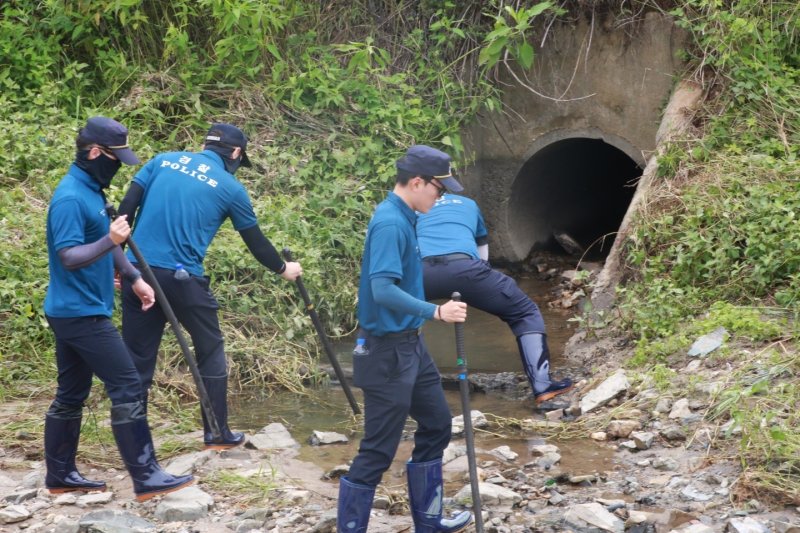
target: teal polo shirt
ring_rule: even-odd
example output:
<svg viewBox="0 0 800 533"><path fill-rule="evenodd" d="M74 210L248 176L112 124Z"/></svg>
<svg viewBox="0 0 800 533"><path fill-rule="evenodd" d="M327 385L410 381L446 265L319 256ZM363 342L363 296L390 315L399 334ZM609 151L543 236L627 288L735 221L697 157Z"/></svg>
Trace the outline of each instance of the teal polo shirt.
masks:
<svg viewBox="0 0 800 533"><path fill-rule="evenodd" d="M396 280L399 288L418 300L425 301L422 264L415 231L416 214L401 198L391 191L386 199L378 205L368 226L361 266L358 307L358 319L361 327L373 335L380 336L389 333L420 328L427 318L405 314L378 305L372 296L371 281L376 278L387 277Z"/></svg>
<svg viewBox="0 0 800 533"><path fill-rule="evenodd" d="M235 230L240 231L258 225L249 196L244 187L234 176L226 171L221 156L207 149L199 153L187 152L176 152L159 154L143 166L132 180L145 190L135 222L133 237L149 266L174 269L177 263L181 263L187 271L196 276L204 275L203 262L208 248L223 222L230 217ZM133 262L137 262L129 250L128 257Z"/></svg>
<svg viewBox="0 0 800 533"><path fill-rule="evenodd" d="M464 253L475 259L479 259L476 240L487 236L488 232L478 205L472 199L462 196L448 193L438 200L427 214L419 213L416 228L418 240L422 258L455 253Z"/></svg>
<svg viewBox="0 0 800 533"><path fill-rule="evenodd" d="M58 255L58 250L94 242L109 234L110 221L105 209L105 201L98 183L87 173L73 164L55 189L48 211L46 225L46 236L49 265L49 283L44 304L44 311L47 316L58 318L70 318L90 316L112 316L114 304L114 267L112 253L107 253L85 267L69 271L63 265Z"/></svg>

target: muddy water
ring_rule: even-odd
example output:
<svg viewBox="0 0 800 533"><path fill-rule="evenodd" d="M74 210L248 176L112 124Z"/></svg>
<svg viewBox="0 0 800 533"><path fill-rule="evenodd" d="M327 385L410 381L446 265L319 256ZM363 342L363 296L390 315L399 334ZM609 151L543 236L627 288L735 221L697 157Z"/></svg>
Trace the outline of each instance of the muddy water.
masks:
<svg viewBox="0 0 800 533"><path fill-rule="evenodd" d="M282 422L301 445L300 458L314 463L326 470L348 462L355 456L361 436L361 421L352 417L345 397L339 387L310 390L307 396L281 392L267 399L248 393L232 400L232 420L234 427L254 432L272 422ZM470 373L522 372L515 339L505 323L492 315L471 308L465 328L465 346ZM517 283L539 305L544 317L550 344L553 368L560 368L564 344L575 329L567 319L573 314L569 311L551 309L547 304L554 283L531 276L518 278ZM551 442L559 446L562 456L561 464L553 469L553 475L563 472L586 474L612 469L612 451L589 441ZM500 394L472 393L471 408L497 417L519 419L533 417L542 418L541 413L534 411L531 400L514 400ZM476 433L476 449L485 452L505 444L519 454L517 465L536 460L531 451L531 446L546 443L542 437L534 433L511 435L499 435L490 428ZM443 374L455 370L454 326L430 321L423 329L429 349ZM308 440L314 430L339 432L348 436L350 443L319 447L309 446ZM402 482L403 464L409 457L414 442L402 441L392 466L383 481L391 485L393 477ZM335 344L342 366L350 367L352 359L353 338ZM445 394L454 416L463 413L458 391L446 386ZM353 389L357 400L363 404L361 390ZM409 422L409 429L413 429L413 422Z"/></svg>
<svg viewBox="0 0 800 533"><path fill-rule="evenodd" d="M464 330L468 371L473 372L523 372L515 338L509 327L497 317L474 308L469 308ZM516 279L521 289L537 303L544 318L551 354L551 368L559 368L564 346L576 327L567 319L574 314L568 310L550 308L546 303L551 297L549 292L553 285L551 281L529 277ZM456 367L454 325L430 321L423 328L428 348L442 372L452 372Z"/></svg>
<svg viewBox="0 0 800 533"><path fill-rule="evenodd" d="M361 436L361 420L354 421L342 389L325 388L311 391L305 396L287 393L276 394L269 398L237 398L232 401L232 425L237 429L255 432L271 422L282 422L301 445L299 459L311 462L327 471L338 465L346 464L356 455ZM541 435L531 432L502 435L492 425L484 430L476 430L475 445L480 459L496 460L488 451L503 445L508 446L519 455L516 464L521 465L538 459L531 451L532 446L549 443L559 446L562 459L545 477L567 472L574 474L589 474L613 469L612 459L613 451L589 440L548 441ZM485 412L492 421L492 416L522 419L532 417L541 418L540 414L535 414L529 401L510 400L502 395L482 393L472 393L469 407ZM414 441L404 440L400 445L394 461L384 478L384 483L390 484L404 482L404 464L410 457ZM349 439L349 443L324 446L310 446L308 440L314 430L344 433ZM457 390L444 390L453 415L462 414L460 395ZM353 391L360 404L363 399L360 389ZM406 429L413 429L414 423L410 420ZM453 441L464 445L464 439L460 438Z"/></svg>

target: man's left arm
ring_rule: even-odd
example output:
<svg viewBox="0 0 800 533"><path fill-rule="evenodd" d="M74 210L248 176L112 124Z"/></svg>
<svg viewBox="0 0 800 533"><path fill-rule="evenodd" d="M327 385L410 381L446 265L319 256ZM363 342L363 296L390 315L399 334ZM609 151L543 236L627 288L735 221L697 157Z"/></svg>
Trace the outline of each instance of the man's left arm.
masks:
<svg viewBox="0 0 800 533"><path fill-rule="evenodd" d="M284 262L280 257L276 249L269 239L265 236L258 225L238 231L252 255L264 266L277 274L290 281L294 281L302 272L299 263L293 262Z"/></svg>

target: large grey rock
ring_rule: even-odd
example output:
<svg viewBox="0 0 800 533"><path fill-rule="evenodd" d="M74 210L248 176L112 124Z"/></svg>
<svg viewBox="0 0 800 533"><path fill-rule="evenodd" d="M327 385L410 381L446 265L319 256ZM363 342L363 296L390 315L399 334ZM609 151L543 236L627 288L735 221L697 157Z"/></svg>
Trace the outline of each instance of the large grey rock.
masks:
<svg viewBox="0 0 800 533"><path fill-rule="evenodd" d="M615 438L628 438L632 432L641 429L641 423L637 420L612 420L609 424L606 430L608 437Z"/></svg>
<svg viewBox="0 0 800 533"><path fill-rule="evenodd" d="M543 444L539 445L535 445L530 447L529 449L532 455L537 456L542 456L548 453L558 453L561 451L557 446L549 444Z"/></svg>
<svg viewBox="0 0 800 533"><path fill-rule="evenodd" d="M681 495L683 498L691 501L704 502L711 500L713 498L713 494L705 493L697 489L697 488L690 484L685 487L681 490Z"/></svg>
<svg viewBox="0 0 800 533"><path fill-rule="evenodd" d="M518 458L518 454L512 450L507 445L503 445L493 449L489 453L505 461L514 461Z"/></svg>
<svg viewBox="0 0 800 533"><path fill-rule="evenodd" d="M561 454L550 452L545 454L537 460L536 465L545 470L549 470L551 467L560 462L561 458Z"/></svg>
<svg viewBox="0 0 800 533"><path fill-rule="evenodd" d="M250 448L261 450L292 448L299 448L300 444L294 440L288 430L280 423L272 423L263 428L257 433L248 439L246 446Z"/></svg>
<svg viewBox="0 0 800 533"><path fill-rule="evenodd" d="M462 444L458 444L452 441L448 445L448 446L444 451L442 461L444 465L466 454L466 446Z"/></svg>
<svg viewBox="0 0 800 533"><path fill-rule="evenodd" d="M749 516L747 517L738 518L733 518L727 523L726 532L731 533L769 533L770 529L765 525Z"/></svg>
<svg viewBox="0 0 800 533"><path fill-rule="evenodd" d="M0 523L5 524L10 524L23 521L31 517L31 514L27 508L23 505L11 504L0 511Z"/></svg>
<svg viewBox="0 0 800 533"><path fill-rule="evenodd" d="M33 488L29 489L25 489L17 491L7 495L4 499L7 502L13 504L18 504L36 497L39 489Z"/></svg>
<svg viewBox="0 0 800 533"><path fill-rule="evenodd" d="M568 508L564 514L564 522L571 527L581 530L588 529L588 527L593 527L602 531L606 531L614 533L623 533L625 526L622 520L608 511L605 507L598 503L593 502L591 503L575 505Z"/></svg>
<svg viewBox="0 0 800 533"><path fill-rule="evenodd" d="M683 419L692 415L692 412L689 407L689 402L687 398L682 398L674 403L670 412L668 416L671 419Z"/></svg>
<svg viewBox="0 0 800 533"><path fill-rule="evenodd" d="M660 430L660 434L666 439L670 441L682 440L686 440L686 434L684 430L679 426L675 425L671 425Z"/></svg>
<svg viewBox="0 0 800 533"><path fill-rule="evenodd" d="M692 522L681 526L670 531L670 533L714 533L714 529L710 526L704 524L700 522Z"/></svg>
<svg viewBox="0 0 800 533"><path fill-rule="evenodd" d="M264 520L244 519L237 522L234 531L237 533L245 533L254 530L260 529L264 524Z"/></svg>
<svg viewBox="0 0 800 533"><path fill-rule="evenodd" d="M128 512L105 509L90 512L83 515L78 522L80 533L151 533L156 531L156 526L152 523L134 514Z"/></svg>
<svg viewBox="0 0 800 533"><path fill-rule="evenodd" d="M639 450L646 450L651 448L655 435L651 432L634 431L630 435Z"/></svg>
<svg viewBox="0 0 800 533"><path fill-rule="evenodd" d="M630 385L624 370L620 369L605 380L596 388L592 390L581 399L580 404L582 415L590 412L608 403L620 393L629 389Z"/></svg>
<svg viewBox="0 0 800 533"><path fill-rule="evenodd" d="M654 469L665 471L677 471L680 465L675 459L668 457L658 457L653 460L652 465Z"/></svg>
<svg viewBox="0 0 800 533"><path fill-rule="evenodd" d="M25 488L39 488L44 487L44 483L45 473L41 470L37 469L30 472L23 477L22 486Z"/></svg>
<svg viewBox="0 0 800 533"><path fill-rule="evenodd" d="M202 451L186 454L171 459L165 466L165 470L176 476L180 476L192 474L196 469L204 464L215 455L214 450L204 450Z"/></svg>
<svg viewBox="0 0 800 533"><path fill-rule="evenodd" d="M471 410L471 420L473 428L480 428L488 426L488 421L483 413L478 410ZM452 435L457 436L463 434L464 430L464 419L463 414L452 418Z"/></svg>
<svg viewBox="0 0 800 533"><path fill-rule="evenodd" d="M73 493L66 493L58 496L53 502L54 504L63 506L66 505L74 505L77 501L78 496Z"/></svg>
<svg viewBox="0 0 800 533"><path fill-rule="evenodd" d="M719 348L727 337L729 332L723 327L719 327L710 333L700 337L693 343L688 352L688 355L694 357L702 357Z"/></svg>
<svg viewBox="0 0 800 533"><path fill-rule="evenodd" d="M510 489L501 486L488 483L479 483L479 491L482 504L491 505L504 505L509 506L518 503L523 499L521 495ZM467 506L472 506L472 498L471 485L465 485L454 497L454 501L459 504Z"/></svg>
<svg viewBox="0 0 800 533"><path fill-rule="evenodd" d="M114 495L110 490L105 492L96 492L85 494L77 498L76 503L77 506L83 508L102 505L108 503L112 500Z"/></svg>
<svg viewBox="0 0 800 533"><path fill-rule="evenodd" d="M159 504L155 511L155 517L164 522L187 521L192 521L200 519L207 515L208 511L213 505L214 501L211 496L195 486L191 486L166 495Z"/></svg>
<svg viewBox="0 0 800 533"><path fill-rule="evenodd" d="M330 432L314 430L308 442L313 446L328 445L338 443L345 443L349 442L347 437L345 435L335 432Z"/></svg>

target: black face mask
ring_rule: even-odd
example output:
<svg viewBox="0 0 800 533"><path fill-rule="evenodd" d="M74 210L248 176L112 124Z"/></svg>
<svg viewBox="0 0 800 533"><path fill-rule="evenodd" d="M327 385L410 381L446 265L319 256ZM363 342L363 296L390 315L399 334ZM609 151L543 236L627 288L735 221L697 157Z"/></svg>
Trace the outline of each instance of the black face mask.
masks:
<svg viewBox="0 0 800 533"><path fill-rule="evenodd" d="M227 157L232 154L233 150L228 148L217 145L206 145L206 149L214 152L221 156L226 170L231 174L235 174L241 164L242 158L241 154L238 158L234 159Z"/></svg>
<svg viewBox="0 0 800 533"><path fill-rule="evenodd" d="M100 184L101 190L109 187L112 179L122 165L120 160L111 158L102 153L94 159L90 160L88 158L89 150L82 150L77 152L75 162L76 166L87 172L90 175Z"/></svg>
<svg viewBox="0 0 800 533"><path fill-rule="evenodd" d="M233 159L223 157L224 164L227 171L231 174L235 174L235 173L241 164L242 158L241 155L239 158Z"/></svg>

